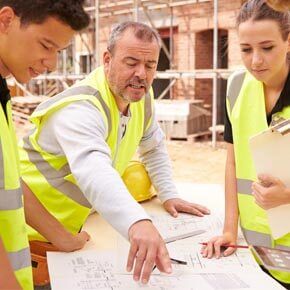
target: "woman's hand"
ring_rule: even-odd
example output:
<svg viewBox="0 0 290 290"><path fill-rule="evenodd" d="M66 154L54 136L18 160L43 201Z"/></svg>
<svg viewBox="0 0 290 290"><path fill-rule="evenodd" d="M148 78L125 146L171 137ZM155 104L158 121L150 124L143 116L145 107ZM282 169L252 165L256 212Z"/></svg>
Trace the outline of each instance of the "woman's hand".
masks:
<svg viewBox="0 0 290 290"><path fill-rule="evenodd" d="M255 201L259 206L265 210L276 207L281 205L290 203L290 189L286 188L286 187L280 179L273 177L269 175L261 174L258 176L259 182L253 182L252 187L252 193L255 199Z"/></svg>
<svg viewBox="0 0 290 290"><path fill-rule="evenodd" d="M214 255L216 258L220 258L222 256L228 256L234 253L236 249L237 248L230 247L226 248L226 245L236 245L236 237L232 233L226 232L223 235L214 237L207 242L207 245L203 246L201 250L201 253L204 258L212 258ZM223 251L224 247L226 249Z"/></svg>

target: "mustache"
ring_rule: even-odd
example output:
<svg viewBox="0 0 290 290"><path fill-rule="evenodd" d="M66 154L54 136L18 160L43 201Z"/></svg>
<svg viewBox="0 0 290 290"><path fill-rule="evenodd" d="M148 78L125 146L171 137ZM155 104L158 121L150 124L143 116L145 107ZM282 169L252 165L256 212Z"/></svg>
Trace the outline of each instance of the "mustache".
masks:
<svg viewBox="0 0 290 290"><path fill-rule="evenodd" d="M134 78L128 81L127 85L141 85L145 87L146 89L148 86L148 82L147 84L146 80L140 79L138 77L134 77Z"/></svg>

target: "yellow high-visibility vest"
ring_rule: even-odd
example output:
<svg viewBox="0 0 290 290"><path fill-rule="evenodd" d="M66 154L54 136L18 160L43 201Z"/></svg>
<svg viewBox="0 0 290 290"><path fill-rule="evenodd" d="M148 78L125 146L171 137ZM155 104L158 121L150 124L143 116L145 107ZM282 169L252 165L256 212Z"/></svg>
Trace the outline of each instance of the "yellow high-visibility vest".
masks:
<svg viewBox="0 0 290 290"><path fill-rule="evenodd" d="M290 251L290 233L276 240L272 237L265 210L257 205L252 194L251 186L253 181L257 181L257 177L249 146L249 138L267 129L268 127L266 115L264 91L262 82L256 80L250 73L243 71L233 75L229 80L227 95L227 112L232 126L233 140L235 155L236 171L238 198L241 228L248 243L254 245L284 249ZM270 271L275 278L285 283L290 283L290 273L286 272ZM274 114L272 118L277 118L290 119L290 106L286 106L281 112Z"/></svg>
<svg viewBox="0 0 290 290"><path fill-rule="evenodd" d="M11 104L9 100L6 107L8 122L7 122L4 110L0 104L0 235L16 277L19 283L24 290L29 290L33 289L32 275L31 260L26 228L22 197L22 193L20 185L19 168L19 162L16 138L11 115Z"/></svg>
<svg viewBox="0 0 290 290"><path fill-rule="evenodd" d="M20 149L21 169L22 178L44 206L52 214L62 223L67 230L74 234L80 230L90 212L91 206L79 188L76 181L71 172L67 161L66 156L56 156L44 151L38 143L38 136L49 116L64 107L74 102L86 100L96 106L101 113L108 130L108 136L106 141L111 151L112 166L118 171L121 177L129 162L132 158L136 151L144 132L151 122L153 99L152 93L145 96L141 101L130 104L130 109L131 117L126 129L126 134L118 145L118 141L120 114L114 98L106 80L103 67L99 67L94 71L85 79L67 90L39 105L31 117L31 121L35 124L35 129L26 137ZM31 228L29 228L29 239L46 240L41 235Z"/></svg>

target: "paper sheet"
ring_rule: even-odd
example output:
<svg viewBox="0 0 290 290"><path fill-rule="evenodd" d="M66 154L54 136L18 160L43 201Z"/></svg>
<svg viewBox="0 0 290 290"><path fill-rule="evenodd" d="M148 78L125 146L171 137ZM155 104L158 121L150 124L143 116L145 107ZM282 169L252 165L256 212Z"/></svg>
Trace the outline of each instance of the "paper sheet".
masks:
<svg viewBox="0 0 290 290"><path fill-rule="evenodd" d="M151 215L153 223L156 227L162 236L165 240L172 239L181 237L187 234L195 236L195 233L199 234L198 231L205 232L209 232L214 233L218 231L222 228L223 224L222 225L222 220L215 215L211 214L212 215L206 215L203 217L199 217L188 214L184 214L180 213L177 218L172 217L169 213L165 213L160 215Z"/></svg>
<svg viewBox="0 0 290 290"><path fill-rule="evenodd" d="M218 259L214 257L210 259L206 258L203 258L200 252L201 246L197 240L197 239L190 238L177 242L168 244L167 247L170 257L186 261L187 265L186 266L187 270L195 273L212 272L218 273L221 272L230 272L232 271L237 272L245 268L255 270L260 270L258 265L255 261L249 249L239 249L233 254L227 257L222 257ZM185 266L181 265L175 265L175 268L181 269L186 267ZM199 237L199 241L204 240L208 237L204 236L205 237Z"/></svg>
<svg viewBox="0 0 290 290"><path fill-rule="evenodd" d="M115 268L116 252L79 251L71 253L49 252L48 254L49 268L52 290L62 290L66 289L75 290L130 290L137 289L166 290L231 290L238 290L242 289L246 290L269 289L273 290L284 289L265 274L259 271L246 270L242 270L236 273L232 272L226 273L215 273L211 272L196 274L181 274L173 276L157 275L152 275L149 283L145 285L133 281L132 275L115 274Z"/></svg>

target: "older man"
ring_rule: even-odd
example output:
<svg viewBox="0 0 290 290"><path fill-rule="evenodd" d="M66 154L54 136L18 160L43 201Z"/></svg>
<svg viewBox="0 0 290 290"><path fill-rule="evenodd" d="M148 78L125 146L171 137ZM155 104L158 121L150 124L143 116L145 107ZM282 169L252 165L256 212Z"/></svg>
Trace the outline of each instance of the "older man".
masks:
<svg viewBox="0 0 290 290"><path fill-rule="evenodd" d="M53 216L71 233L78 233L93 206L111 225L130 241L131 246L128 257L127 270L131 271L134 264L134 279L138 281L142 275L142 283L147 283L154 264L162 271L171 272L171 265L165 244L144 210L132 197L122 181L121 177L127 165L139 147L140 156L148 171L165 209L176 217L178 211L201 215L208 213L207 209L199 205L189 203L179 198L171 176L171 169L168 155L165 148L163 134L155 118L151 86L156 70L160 48L160 38L156 32L144 24L133 22L124 22L114 28L109 39L108 48L103 57L104 66L98 68L85 79L64 92L41 104L30 118L36 127L25 139L21 153L22 175L27 186ZM42 224L34 225L38 232L30 231L30 239L44 239L40 234L44 228ZM27 190L27 198L32 197L30 202L25 203L31 208L27 212L36 213L31 192ZM58 234L57 239L62 238Z"/></svg>

